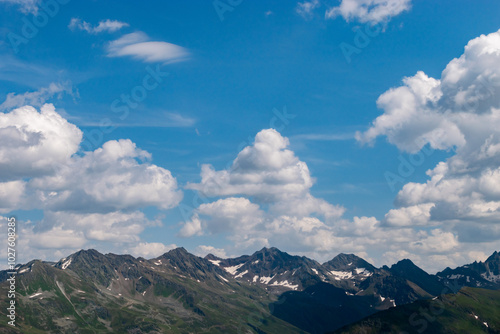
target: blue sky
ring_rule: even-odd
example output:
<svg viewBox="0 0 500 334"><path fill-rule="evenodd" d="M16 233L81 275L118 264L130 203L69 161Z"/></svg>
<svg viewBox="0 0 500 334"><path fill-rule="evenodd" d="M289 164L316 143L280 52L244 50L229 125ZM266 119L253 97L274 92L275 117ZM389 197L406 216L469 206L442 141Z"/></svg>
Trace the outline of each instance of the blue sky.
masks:
<svg viewBox="0 0 500 334"><path fill-rule="evenodd" d="M4 217L15 215L22 225L19 234L22 260L41 256L52 261L82 247L152 257L178 245L202 256L210 251L225 257L250 253L266 245L326 261L340 252L354 252L381 266L408 257L430 271L486 258L500 240L499 196L492 188L499 179L496 153L486 159L471 154L479 151L496 152L498 96L498 18L500 3L493 1L344 0L340 1L200 1L190 5L177 1L150 1L146 4L133 1L31 1L1 0L0 5L0 102L0 157L0 211ZM356 49L346 57L346 47Z"/></svg>

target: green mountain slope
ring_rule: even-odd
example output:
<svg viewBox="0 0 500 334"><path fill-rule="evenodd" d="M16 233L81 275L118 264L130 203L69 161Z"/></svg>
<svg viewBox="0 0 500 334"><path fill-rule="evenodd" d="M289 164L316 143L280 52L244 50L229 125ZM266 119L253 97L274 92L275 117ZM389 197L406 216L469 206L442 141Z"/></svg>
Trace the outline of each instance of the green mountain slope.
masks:
<svg viewBox="0 0 500 334"><path fill-rule="evenodd" d="M93 250L78 252L56 264L51 264L40 261L33 261L19 268L16 282L17 294L16 299L17 331L7 326L6 308L7 304L7 282L1 283L0 308L0 333L107 333L111 332L136 334L149 333L302 333L299 329L271 315L268 305L275 301L276 297L257 287L241 284L208 261L194 256L179 248L154 260L137 259L127 255L101 254ZM179 269L181 263L184 267Z"/></svg>
<svg viewBox="0 0 500 334"><path fill-rule="evenodd" d="M420 300L413 303L382 311L334 332L335 334L360 333L372 334L385 333L458 333L466 333L470 334L477 333L500 333L500 291L465 287L456 294L448 294L429 300Z"/></svg>

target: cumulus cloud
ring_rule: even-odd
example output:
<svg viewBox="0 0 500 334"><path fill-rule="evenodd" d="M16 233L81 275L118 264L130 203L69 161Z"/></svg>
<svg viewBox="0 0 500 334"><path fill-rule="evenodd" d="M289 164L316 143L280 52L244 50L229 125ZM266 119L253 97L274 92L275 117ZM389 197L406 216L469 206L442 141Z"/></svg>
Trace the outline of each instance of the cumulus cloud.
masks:
<svg viewBox="0 0 500 334"><path fill-rule="evenodd" d="M82 132L74 125L68 122L56 112L53 105L44 105L39 112L31 106L27 106L16 109L8 113L0 113L0 158L0 181L19 179L25 177L42 175L51 171L54 165L66 163L73 154L77 151L82 138Z"/></svg>
<svg viewBox="0 0 500 334"><path fill-rule="evenodd" d="M57 212L45 211L43 220L32 230L36 233L44 233L53 229L70 230L80 233L85 240L98 241L106 241L120 243L135 243L139 241L139 234L148 226L153 226L158 224L158 222L147 219L144 213L140 211L126 212L117 211L106 213L87 213Z"/></svg>
<svg viewBox="0 0 500 334"><path fill-rule="evenodd" d="M186 188L197 190L207 196L221 196L242 195L253 196L262 201L272 201L305 195L313 184L307 165L296 157L293 152L287 149L289 142L287 138L283 137L274 129L261 130L256 136L254 144L246 147L240 152L229 170L215 171L211 165L203 165L201 173L202 181L198 184L188 184Z"/></svg>
<svg viewBox="0 0 500 334"><path fill-rule="evenodd" d="M372 24L383 23L388 21L393 17L398 15L405 11L408 11L411 7L411 0L341 0L340 6L333 7L327 10L325 16L328 19L333 19L341 15L346 21L358 21L362 23L368 22Z"/></svg>
<svg viewBox="0 0 500 334"><path fill-rule="evenodd" d="M74 157L67 164L59 166L55 174L31 180L29 184L32 188L43 190L43 201L48 209L60 211L86 211L90 210L105 212L125 209L130 210L142 207L153 206L163 209L169 209L178 205L183 195L177 188L177 182L168 170L145 162L141 163L138 161L150 159L150 154L137 148L135 144L129 140L107 141L102 147L92 152L87 152L81 157Z"/></svg>
<svg viewBox="0 0 500 334"><path fill-rule="evenodd" d="M227 255L224 249L216 248L212 246L202 245L198 245L200 246L197 246L194 252L196 254L199 256L203 257L209 254L212 254L220 258L227 258Z"/></svg>
<svg viewBox="0 0 500 334"><path fill-rule="evenodd" d="M136 32L124 35L118 39L109 43L107 47L108 57L121 57L128 56L147 62L154 62L171 63L186 60L190 53L183 47L173 44L161 41L151 41L147 35L142 32Z"/></svg>
<svg viewBox="0 0 500 334"><path fill-rule="evenodd" d="M184 223L178 235L181 237L187 237L198 236L203 235L203 232L202 223L197 213L194 213L189 221L184 222Z"/></svg>
<svg viewBox="0 0 500 334"><path fill-rule="evenodd" d="M434 203L426 203L390 210L385 216L385 221L388 225L393 226L410 226L425 225L429 222L430 218L430 210L435 206Z"/></svg>
<svg viewBox="0 0 500 334"><path fill-rule="evenodd" d="M312 18L314 9L315 9L320 6L320 4L319 0L314 0L310 1L306 1L297 3L296 12L305 19L309 19Z"/></svg>
<svg viewBox="0 0 500 334"><path fill-rule="evenodd" d="M458 58L451 60L438 79L430 77L422 72L404 79L402 86L390 89L379 97L377 104L384 112L376 119L368 130L355 136L362 143L373 143L377 137L384 136L401 150L416 153L424 147L440 150L451 150L454 154L427 172L428 179L425 183L410 182L404 185L395 199L396 208L386 214L384 223L393 226L403 226L432 225L441 227L409 245L412 251L456 254L457 242L481 244L494 250L488 243L500 239L500 138L500 69L497 65L500 61L500 31L486 35L482 35L472 40L465 46L464 53ZM461 253L456 259L467 259L466 253Z"/></svg>
<svg viewBox="0 0 500 334"><path fill-rule="evenodd" d="M12 211L13 208L21 207L21 205L24 201L26 186L25 182L19 180L15 180L17 181L0 182L0 213L6 213Z"/></svg>
<svg viewBox="0 0 500 334"><path fill-rule="evenodd" d="M143 257L149 259L157 257L177 247L175 244L166 245L162 243L156 242L141 242L134 246L135 247L130 248L128 252L132 255L138 257Z"/></svg>
<svg viewBox="0 0 500 334"><path fill-rule="evenodd" d="M425 253L439 253L448 252L458 247L459 243L457 239L457 236L450 232L445 232L439 229L435 229L430 231L430 233L423 231L419 232L421 233L420 240L411 242L410 249L414 249L419 250Z"/></svg>
<svg viewBox="0 0 500 334"><path fill-rule="evenodd" d="M211 233L216 233L234 231L237 229L241 231L251 229L262 221L263 212L262 212L257 204L251 203L247 198L237 198L231 197L229 198L221 199L215 202L203 204L196 211L201 215L210 217L210 220L204 221L208 229Z"/></svg>
<svg viewBox="0 0 500 334"><path fill-rule="evenodd" d="M312 256L321 260L330 260L333 254L344 252L375 254L385 252L392 252L392 258L404 253L395 253L399 250L405 250L415 258L424 255L443 253L456 250L458 243L457 234L439 228L428 232L415 230L415 221L422 220L419 224L426 226L426 216L432 208L431 204L420 205L414 208L409 208L404 212L391 212L382 223L374 217L354 217L350 220L342 218L344 208L313 196L310 192L313 181L306 164L300 160L289 148L288 140L275 130L269 129L258 133L253 144L243 148L231 165L227 170L216 171L213 167L204 165L201 172L202 180L200 184L188 184L189 188L198 190L204 196L223 197L212 202L202 204L194 210L193 217L182 225L179 235L186 237L205 235L223 235L233 243L225 250L234 253L250 252L260 247L273 245L295 253ZM404 215L405 221L401 221L400 217Z"/></svg>
<svg viewBox="0 0 500 334"><path fill-rule="evenodd" d="M343 207L312 196L310 192L314 180L310 175L307 164L296 157L293 151L288 149L289 141L274 129L267 129L259 132L255 137L254 143L242 149L228 170L216 171L211 165L203 165L201 173L202 181L197 184L188 184L187 188L198 190L203 196L224 197L213 202L201 204L195 211L190 220L184 223L180 231L180 235L186 237L205 234L225 234L240 250L272 245L277 246L294 247L298 249L320 251L325 252L341 245L340 239L335 237L333 225L345 211Z"/></svg>
<svg viewBox="0 0 500 334"><path fill-rule="evenodd" d="M80 30L85 31L91 34L97 34L103 32L108 32L112 33L117 31L124 27L128 27L130 25L127 23L108 19L100 21L97 26L93 26L89 23L78 18L72 18L68 27L72 30L76 30L76 29Z"/></svg>
<svg viewBox="0 0 500 334"><path fill-rule="evenodd" d="M288 139L275 130L267 129L258 133L253 143L241 150L228 169L216 170L210 165L201 166L201 183L186 185L191 189L195 189L206 199L214 196L214 201L205 203L196 208L191 218L181 226L179 234L184 237L205 236L223 236L231 242L223 251L242 254L264 246L275 246L294 253L313 257L321 261L328 260L338 252L377 255L394 262L408 257L424 268L433 272L443 269L442 265L464 264L469 260L468 252L474 251L474 244L464 244L459 235L464 233L447 226L440 226L433 216L433 211L438 204L427 197L425 201L418 198L423 192L413 191L414 201L396 200L406 204L387 213L384 220L380 221L374 217L354 217L350 219L342 218L345 208L312 196L311 191L314 181L305 162L301 161L289 147ZM496 195L495 187L487 187L492 182L487 178L496 177L495 173L489 171L481 185L492 196ZM461 194L454 190L442 196L448 199ZM434 173L446 173L446 169L440 165ZM489 231L489 234L500 233L500 229ZM431 257L435 259L434 263L426 261ZM439 196L431 192L429 196ZM487 246L494 249L491 243Z"/></svg>
<svg viewBox="0 0 500 334"><path fill-rule="evenodd" d="M35 222L23 222L20 233L26 256L39 256L34 249L45 249L42 253L52 258L60 250L72 251L90 244L130 245L140 243L140 234L146 227L161 225L160 219L150 220L141 209L152 206L164 211L178 205L182 198L182 192L178 189L176 180L168 170L150 163L151 155L140 149L129 139L108 141L102 147L90 152L78 152L83 135L80 130L57 113L53 105L44 104L38 112L33 106L25 106L6 113L0 113L0 208L0 212L6 214L17 209L27 210L38 209L43 211L43 218ZM147 245L150 252L161 247L154 245Z"/></svg>

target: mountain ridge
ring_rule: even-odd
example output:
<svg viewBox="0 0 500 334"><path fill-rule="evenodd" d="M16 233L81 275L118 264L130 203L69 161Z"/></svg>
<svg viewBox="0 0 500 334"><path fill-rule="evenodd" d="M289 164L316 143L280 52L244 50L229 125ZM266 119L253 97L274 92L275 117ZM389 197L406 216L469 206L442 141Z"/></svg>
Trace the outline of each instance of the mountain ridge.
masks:
<svg viewBox="0 0 500 334"><path fill-rule="evenodd" d="M499 287L495 280L498 270L499 255L496 251L484 262L478 262L453 269L446 268L441 276L428 274L407 258L392 265L378 268L356 255L341 253L322 264L304 256L291 255L274 247L264 248L248 255L224 259L209 254L203 258L190 253L180 246L154 258L147 259L126 254L103 254L94 249L80 250L55 262L33 260L17 267L20 326L24 328L36 328L64 333L108 332L112 330L127 333L162 333L168 328L175 328L176 332L210 330L215 333L236 333L241 326L247 333L323 333L334 330L379 312L415 302L435 298L454 285L454 291L473 282L472 275L491 289ZM7 271L1 271L0 276L1 285L6 286ZM245 320L246 314L259 314L256 320ZM462 277L455 277L457 270L471 275ZM0 303L6 303L6 296L0 296ZM150 314L162 314L161 320ZM446 269L454 272L446 277Z"/></svg>

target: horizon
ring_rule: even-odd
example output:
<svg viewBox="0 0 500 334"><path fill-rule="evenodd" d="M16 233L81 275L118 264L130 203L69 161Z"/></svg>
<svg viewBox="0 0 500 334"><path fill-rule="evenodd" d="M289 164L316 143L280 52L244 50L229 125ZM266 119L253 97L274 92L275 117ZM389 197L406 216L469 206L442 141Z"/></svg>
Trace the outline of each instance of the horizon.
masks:
<svg viewBox="0 0 500 334"><path fill-rule="evenodd" d="M282 253L285 253L291 256L305 257L309 257L291 253L272 246L268 247L264 247L251 253L236 255L225 257L218 257L211 253L209 253L203 256L192 253L184 248L183 246L179 246L168 250L164 253L154 257L147 257L137 256L127 253L120 254L109 252L107 253L103 253L96 249L91 248L87 249L81 249L63 257L56 261L51 261L35 258L25 263L19 263L15 266L23 266L32 261L40 261L50 263L55 263L64 261L76 253L88 251L95 251L103 255L131 256L137 259L142 258L149 261L155 259L175 250L184 249L188 253L194 256L205 259L207 256L211 255L217 258L225 260L228 259L233 259L245 256L251 256L263 251L264 250L268 250L275 249ZM339 253L326 261L319 261L313 258L308 258L318 262L321 266L341 255L352 255L366 261L371 265L374 265L362 257L352 253ZM390 267L400 262L409 260L411 262L415 265L415 263L410 259L404 258L392 263L386 263L379 266L374 266L379 269L385 267ZM430 272L423 269L426 273L433 275L450 267L447 267L435 272ZM471 263L463 263L456 267L451 267L452 270ZM500 251L495 251L486 257L488 258L500 252ZM487 259L483 261L473 261L475 262L484 263Z"/></svg>
<svg viewBox="0 0 500 334"><path fill-rule="evenodd" d="M353 253L378 267L407 258L428 273L487 259L498 248L500 233L500 30L497 15L500 4L485 1L425 2L409 0L373 1L339 0L332 3L321 0L255 2L200 2L194 7L175 1L82 3L63 0L0 0L0 212L0 229L6 232L13 219L16 227L16 262L25 263L36 256L50 262L83 248L150 259L180 245L199 257L209 253L225 258L273 246L285 252L325 262L332 254ZM6 248L0 252L7 259Z"/></svg>

